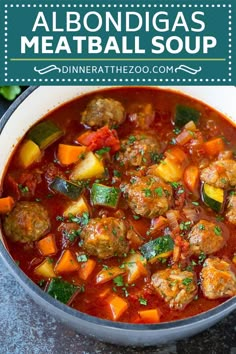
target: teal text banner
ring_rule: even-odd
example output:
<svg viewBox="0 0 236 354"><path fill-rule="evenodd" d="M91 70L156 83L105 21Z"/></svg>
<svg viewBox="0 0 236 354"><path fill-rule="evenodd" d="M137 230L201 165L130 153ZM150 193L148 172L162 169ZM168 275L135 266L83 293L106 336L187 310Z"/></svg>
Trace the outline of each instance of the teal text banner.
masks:
<svg viewBox="0 0 236 354"><path fill-rule="evenodd" d="M95 85L120 85L236 85L235 45L236 23L236 0L230 0L155 0L128 0L68 1L0 0L0 47L0 84L5 86L14 84L29 85Z"/></svg>

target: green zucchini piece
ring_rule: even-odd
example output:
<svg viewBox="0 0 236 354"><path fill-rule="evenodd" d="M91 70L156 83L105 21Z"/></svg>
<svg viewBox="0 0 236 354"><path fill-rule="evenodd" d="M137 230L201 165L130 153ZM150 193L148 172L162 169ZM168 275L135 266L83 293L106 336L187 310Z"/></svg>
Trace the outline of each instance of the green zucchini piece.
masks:
<svg viewBox="0 0 236 354"><path fill-rule="evenodd" d="M224 201L224 190L220 188L215 187L205 183L203 186L202 191L203 202L210 208L218 213L222 210L222 208Z"/></svg>
<svg viewBox="0 0 236 354"><path fill-rule="evenodd" d="M76 184L72 182L70 182L58 176L51 182L51 183L49 186L52 190L59 193L64 195L70 199L73 200L77 200L81 195L84 189L84 185L78 183Z"/></svg>
<svg viewBox="0 0 236 354"><path fill-rule="evenodd" d="M198 123L200 116L200 112L197 110L191 107L183 105L177 105L176 107L174 120L175 124L178 128L181 128L186 124L191 121L192 121L196 124Z"/></svg>
<svg viewBox="0 0 236 354"><path fill-rule="evenodd" d="M57 300L65 304L67 304L71 301L73 296L82 289L78 286L71 284L70 283L59 278L53 278L50 282L46 291L47 293Z"/></svg>
<svg viewBox="0 0 236 354"><path fill-rule="evenodd" d="M31 140L38 145L41 150L46 148L60 138L64 133L55 123L49 120L47 120L38 124L32 128L29 132L27 137Z"/></svg>
<svg viewBox="0 0 236 354"><path fill-rule="evenodd" d="M174 242L170 235L166 235L150 241L146 243L140 247L140 250L143 256L150 262L154 261L154 259L163 258L167 257L173 250L174 246Z"/></svg>
<svg viewBox="0 0 236 354"><path fill-rule="evenodd" d="M107 186L100 184L95 183L92 185L91 192L91 201L93 205L105 206L108 207L112 208L116 208L119 200L120 195L120 191L118 188Z"/></svg>

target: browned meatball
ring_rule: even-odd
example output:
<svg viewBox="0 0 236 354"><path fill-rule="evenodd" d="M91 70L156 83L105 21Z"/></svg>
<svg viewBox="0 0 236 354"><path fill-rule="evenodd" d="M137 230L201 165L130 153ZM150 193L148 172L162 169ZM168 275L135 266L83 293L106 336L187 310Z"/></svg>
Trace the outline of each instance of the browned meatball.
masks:
<svg viewBox="0 0 236 354"><path fill-rule="evenodd" d="M125 139L121 141L121 150L116 156L116 160L128 167L148 166L153 163L155 163L160 154L160 145L156 138L149 134L144 133L142 134L138 134L132 135Z"/></svg>
<svg viewBox="0 0 236 354"><path fill-rule="evenodd" d="M4 224L4 228L6 235L14 241L18 241L24 243L38 240L48 232L51 226L49 217L46 209L40 204L36 202L19 201L9 215L5 219Z"/></svg>
<svg viewBox="0 0 236 354"><path fill-rule="evenodd" d="M228 220L230 222L235 225L236 225L236 194L235 196L234 194L230 196L229 199L227 207L226 217Z"/></svg>
<svg viewBox="0 0 236 354"><path fill-rule="evenodd" d="M207 167L202 170L200 175L201 181L205 182L215 187L226 189L230 187L236 186L236 161L229 159L228 160L224 160L216 161L212 163Z"/></svg>
<svg viewBox="0 0 236 354"><path fill-rule="evenodd" d="M224 246L225 242L223 235L222 230L219 226L214 223L210 222L206 220L200 220L191 230L188 236L190 245L190 249L192 253L198 255L202 252L206 254L211 254L218 251Z"/></svg>
<svg viewBox="0 0 236 354"><path fill-rule="evenodd" d="M191 302L197 293L197 286L196 277L194 273L189 271L182 271L179 269L167 269L158 271L152 275L151 282L159 296L165 300L165 302L169 304L169 307L178 310L183 310L187 304Z"/></svg>
<svg viewBox="0 0 236 354"><path fill-rule="evenodd" d="M217 257L213 257L211 258L207 258L204 263L200 276L201 276L201 285L204 296L210 299L214 299L226 297L231 297L236 295L236 276L231 267L230 263L224 260Z"/></svg>
<svg viewBox="0 0 236 354"><path fill-rule="evenodd" d="M110 98L96 98L91 101L88 104L85 111L82 113L82 117L81 122L86 125L92 127L98 127L96 128L102 127L106 125L111 128L119 125L123 123L125 119L125 112L124 108L120 102Z"/></svg>
<svg viewBox="0 0 236 354"><path fill-rule="evenodd" d="M113 217L106 217L102 218L96 218L90 219L89 223L85 226L81 234L81 238L83 241L83 245L84 249L88 252L88 254L96 256L102 259L109 258L115 256L120 256L128 252L129 248L128 242L126 239L126 227L124 221Z"/></svg>
<svg viewBox="0 0 236 354"><path fill-rule="evenodd" d="M131 180L132 183L128 184L125 188L125 194L127 194L127 199L129 207L133 210L133 212L139 215L149 218L158 217L156 216L163 215L168 209L171 201L172 193L172 189L170 185L166 184L163 180L158 177L153 176L149 175L151 176L136 177Z"/></svg>

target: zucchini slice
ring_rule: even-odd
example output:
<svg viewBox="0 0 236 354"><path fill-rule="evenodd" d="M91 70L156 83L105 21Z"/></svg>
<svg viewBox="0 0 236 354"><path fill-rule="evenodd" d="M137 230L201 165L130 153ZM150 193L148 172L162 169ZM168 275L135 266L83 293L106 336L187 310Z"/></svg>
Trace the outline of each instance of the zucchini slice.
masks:
<svg viewBox="0 0 236 354"><path fill-rule="evenodd" d="M53 191L57 192L66 196L70 199L73 200L77 200L81 195L83 191L84 187L83 185L77 183L77 184L70 182L58 176L57 176L49 186Z"/></svg>
<svg viewBox="0 0 236 354"><path fill-rule="evenodd" d="M151 263L155 262L157 259L169 257L172 254L174 246L174 242L170 235L166 235L150 241L140 247L140 250L143 256Z"/></svg>
<svg viewBox="0 0 236 354"><path fill-rule="evenodd" d="M223 209L222 208L224 201L224 190L220 188L217 188L208 184L205 183L203 186L202 192L203 202L214 211L219 212Z"/></svg>
<svg viewBox="0 0 236 354"><path fill-rule="evenodd" d="M191 107L183 105L177 105L176 107L174 121L176 126L180 128L181 128L189 122L192 121L196 124L198 123L200 116L200 112L197 110Z"/></svg>
<svg viewBox="0 0 236 354"><path fill-rule="evenodd" d="M18 160L20 165L25 168L29 167L29 166L35 162L39 161L41 156L41 152L37 144L36 144L31 140L27 140L23 142L23 143L20 147L18 155Z"/></svg>
<svg viewBox="0 0 236 354"><path fill-rule="evenodd" d="M40 147L41 151L42 150L46 148L60 138L64 133L55 123L49 120L47 120L38 124L30 130L27 137Z"/></svg>
<svg viewBox="0 0 236 354"><path fill-rule="evenodd" d="M118 188L107 186L100 184L94 183L91 189L91 201L93 205L106 206L104 207L116 208L119 200L120 195L120 191Z"/></svg>
<svg viewBox="0 0 236 354"><path fill-rule="evenodd" d="M82 289L78 286L71 284L70 283L59 278L53 278L50 282L47 289L47 293L52 296L52 297L65 304L69 303L76 294L78 292Z"/></svg>

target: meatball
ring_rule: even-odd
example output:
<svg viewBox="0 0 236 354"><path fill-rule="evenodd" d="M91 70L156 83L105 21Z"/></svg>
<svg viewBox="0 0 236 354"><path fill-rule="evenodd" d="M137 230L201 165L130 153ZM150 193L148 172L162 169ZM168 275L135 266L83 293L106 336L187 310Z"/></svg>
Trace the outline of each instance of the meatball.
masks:
<svg viewBox="0 0 236 354"><path fill-rule="evenodd" d="M225 297L231 297L236 295L236 276L231 267L230 263L224 260L217 257L213 257L211 258L207 258L204 263L200 276L201 276L201 286L204 296L210 299L215 299Z"/></svg>
<svg viewBox="0 0 236 354"><path fill-rule="evenodd" d="M153 176L149 175L149 176L140 177L136 177L131 180L132 183L128 184L124 189L127 199L129 207L137 214L149 218L153 218L164 214L168 209L171 201L172 193L172 189L170 185L166 184L163 180L158 177Z"/></svg>
<svg viewBox="0 0 236 354"><path fill-rule="evenodd" d="M192 253L198 255L202 252L206 254L211 254L218 251L224 246L225 240L222 234L222 230L219 226L212 222L205 220L200 220L191 230L188 236L190 245L190 249Z"/></svg>
<svg viewBox="0 0 236 354"><path fill-rule="evenodd" d="M158 271L152 275L151 280L153 286L160 297L164 299L166 303L168 303L169 307L177 310L181 310L185 308L185 306L191 302L197 293L197 286L196 277L194 273L189 271L182 271L179 269L167 269Z"/></svg>
<svg viewBox="0 0 236 354"><path fill-rule="evenodd" d="M18 241L23 243L35 241L45 235L49 230L51 226L49 217L47 211L41 204L35 202L19 201L9 215L5 218L4 223L4 228L6 235L14 241Z"/></svg>
<svg viewBox="0 0 236 354"><path fill-rule="evenodd" d="M235 225L236 225L236 194L235 196L234 194L230 196L229 199L227 207L226 217L228 220L230 222Z"/></svg>
<svg viewBox="0 0 236 354"><path fill-rule="evenodd" d="M224 160L216 161L212 163L207 167L202 170L200 175L201 181L205 182L215 187L226 189L230 187L236 186L236 161L229 159L228 160Z"/></svg>
<svg viewBox="0 0 236 354"><path fill-rule="evenodd" d="M155 163L160 154L160 144L154 136L145 133L143 134L138 134L132 135L125 139L121 141L121 150L116 156L117 161L119 161L127 167L147 166L153 163Z"/></svg>
<svg viewBox="0 0 236 354"><path fill-rule="evenodd" d="M117 126L123 123L125 119L125 112L124 108L120 102L110 98L96 98L89 102L85 110L82 114L81 122L86 125L91 127L95 127L97 128L102 127L106 125L111 128L112 127Z"/></svg>
<svg viewBox="0 0 236 354"><path fill-rule="evenodd" d="M109 258L115 256L120 256L128 252L129 248L128 242L126 239L126 228L125 223L121 220L117 218L111 217L106 217L102 218L95 218L91 219L88 223L83 229L81 234L81 238L83 241L83 245L84 249L88 252L88 254L96 256L102 259Z"/></svg>

